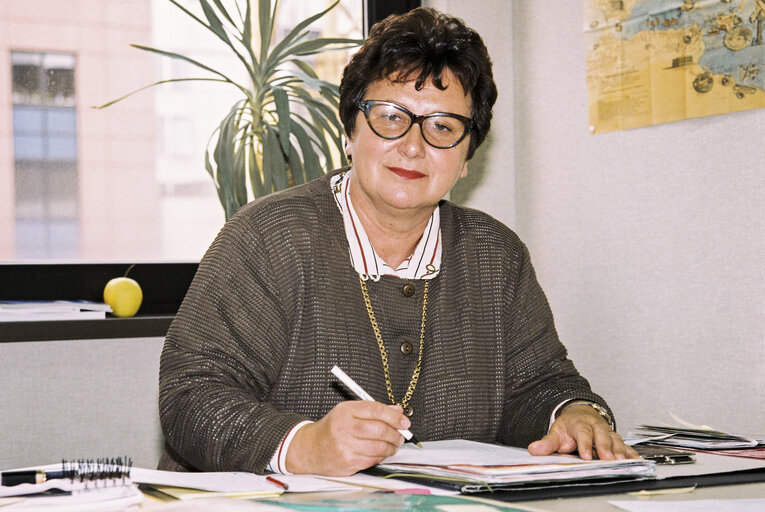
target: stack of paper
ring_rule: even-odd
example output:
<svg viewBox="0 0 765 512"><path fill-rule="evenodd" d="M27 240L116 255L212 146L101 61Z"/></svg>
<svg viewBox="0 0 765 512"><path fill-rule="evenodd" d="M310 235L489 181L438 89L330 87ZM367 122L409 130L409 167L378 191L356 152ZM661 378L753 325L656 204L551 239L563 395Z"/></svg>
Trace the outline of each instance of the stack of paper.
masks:
<svg viewBox="0 0 765 512"><path fill-rule="evenodd" d="M708 428L673 427L669 426L647 425L641 425L638 429L642 431L639 435L651 438L650 443L689 448L715 450L751 448L758 446L758 440L753 437L723 432Z"/></svg>
<svg viewBox="0 0 765 512"><path fill-rule="evenodd" d="M652 478L655 474L654 463L640 459L601 461L587 461L571 455L559 455L544 457L531 456L525 449L461 440L423 442L421 449L404 444L398 453L384 461L378 467L388 473L427 477L446 483L451 482L463 492L475 492L489 489L537 483L563 482L575 480L608 479L631 479Z"/></svg>
<svg viewBox="0 0 765 512"><path fill-rule="evenodd" d="M107 304L88 301L0 301L0 322L47 321L62 320L104 319L107 313L112 311L111 307Z"/></svg>
<svg viewBox="0 0 765 512"><path fill-rule="evenodd" d="M84 512L88 511L113 512L133 509L143 502L143 495L129 478L111 478L107 477L96 479L73 477L75 478L55 478L39 483L26 483L9 486L0 485L0 507L3 511L28 510L54 510L62 512ZM61 464L39 468L50 470L61 470Z"/></svg>
<svg viewBox="0 0 765 512"><path fill-rule="evenodd" d="M201 498L275 498L286 491L292 493L313 493L325 491L356 491L361 487L308 475L281 475L267 476L244 472L176 472L130 467L121 477L111 477L97 470L86 478L54 477L40 484L25 483L8 486L0 485L0 510L36 510L47 507L59 510L83 511L96 510L100 512L126 510L131 506L141 503L143 496L137 485L151 495L150 488L159 491L164 499L194 500ZM62 470L61 463L35 467L15 469L9 472L37 470L48 473ZM47 491L55 491L50 495L41 495Z"/></svg>
<svg viewBox="0 0 765 512"><path fill-rule="evenodd" d="M278 475L278 479L284 486L275 483L266 476L245 472L177 472L136 468L131 468L131 481L149 486L176 499L187 500L200 498L223 497L248 498L266 498L278 496L287 490L293 492L339 491L358 489L356 487L337 482L329 481L308 476L294 475Z"/></svg>
<svg viewBox="0 0 765 512"><path fill-rule="evenodd" d="M40 495L33 495L28 497L14 498L0 498L0 508L5 512L54 510L58 512L119 512L131 510L136 510L143 501L143 495L133 484L107 487L98 487L62 494Z"/></svg>

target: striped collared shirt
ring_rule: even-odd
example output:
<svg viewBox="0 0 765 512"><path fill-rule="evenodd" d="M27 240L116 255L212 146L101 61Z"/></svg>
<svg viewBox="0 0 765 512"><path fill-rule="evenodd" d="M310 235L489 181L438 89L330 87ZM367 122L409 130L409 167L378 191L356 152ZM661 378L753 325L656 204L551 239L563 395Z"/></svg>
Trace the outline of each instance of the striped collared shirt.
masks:
<svg viewBox="0 0 765 512"><path fill-rule="evenodd" d="M353 207L349 192L349 186L353 173L349 170L332 177L331 186L336 203L342 214L348 243L351 262L355 270L364 280L371 279L375 281L379 280L382 275L392 275L406 279L431 279L437 276L440 271L442 252L439 208L435 209L413 253L395 269L388 265L377 253L371 243Z"/></svg>

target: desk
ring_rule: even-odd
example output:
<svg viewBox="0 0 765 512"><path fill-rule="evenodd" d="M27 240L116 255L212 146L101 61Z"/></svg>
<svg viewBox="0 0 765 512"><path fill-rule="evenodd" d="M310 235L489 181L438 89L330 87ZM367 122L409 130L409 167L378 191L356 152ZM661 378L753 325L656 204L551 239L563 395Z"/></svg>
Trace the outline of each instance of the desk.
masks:
<svg viewBox="0 0 765 512"><path fill-rule="evenodd" d="M646 500L658 502L712 499L728 499L761 498L765 497L765 483L753 483L747 484L698 488L694 490L677 494L640 497L624 493L576 498L565 498L548 500L528 501L520 503L494 502L498 504L514 506L522 510L527 510L535 512L569 512L573 511L590 512L617 512L622 510L608 503L611 501L641 501ZM173 502L160 502L147 498L140 510L150 510L155 512L172 511L181 512L185 510L197 512L220 511L223 502L217 499L210 502L206 505L201 501L187 503ZM239 502L235 504L228 502L232 506L224 508L229 511L256 512L265 502ZM289 509L280 509L281 512L289 512Z"/></svg>
<svg viewBox="0 0 765 512"><path fill-rule="evenodd" d="M653 501L657 502L723 499L765 498L765 482L757 482L732 485L718 485L685 489L681 493L676 489L664 490L645 496L637 495L625 492L592 496L526 501L496 501L500 505L511 505L523 510L554 512L562 511L611 512L618 512L619 509L609 504L609 501ZM716 471L737 471L754 467L765 468L765 461L707 454L697 454L697 463L689 465L667 466L658 466L659 477L669 482L672 478L676 478L694 474L710 474ZM220 502L214 503L210 501L207 507L200 503L196 503L193 508L181 508L181 504L173 505L148 500L142 508L154 510L192 510L196 511L211 510L219 510ZM236 510L257 510L258 501L251 508L243 503ZM492 500L490 495L482 495L482 499ZM358 491L360 495L368 491Z"/></svg>
<svg viewBox="0 0 765 512"><path fill-rule="evenodd" d="M565 498L546 500L527 501L520 503L511 503L521 508L526 507L535 510L550 512L569 512L573 511L592 512L615 512L622 510L609 504L609 501L654 501L658 502L696 500L723 499L765 498L765 483L751 483L747 484L706 487L701 487L681 493L644 496L637 496L626 493L574 498Z"/></svg>

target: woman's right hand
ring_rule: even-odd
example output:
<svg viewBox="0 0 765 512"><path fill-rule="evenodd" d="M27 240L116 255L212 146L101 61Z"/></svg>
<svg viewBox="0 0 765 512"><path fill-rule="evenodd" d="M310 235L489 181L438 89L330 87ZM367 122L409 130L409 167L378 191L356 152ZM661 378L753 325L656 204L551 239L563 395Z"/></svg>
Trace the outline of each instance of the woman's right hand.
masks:
<svg viewBox="0 0 765 512"><path fill-rule="evenodd" d="M286 470L295 474L315 474L331 476L348 476L375 465L396 452L405 439L397 430L409 429L410 420L403 414L401 406L385 405L378 402L352 400L339 403L325 416L315 423L309 424L298 430L289 447L286 457Z"/></svg>

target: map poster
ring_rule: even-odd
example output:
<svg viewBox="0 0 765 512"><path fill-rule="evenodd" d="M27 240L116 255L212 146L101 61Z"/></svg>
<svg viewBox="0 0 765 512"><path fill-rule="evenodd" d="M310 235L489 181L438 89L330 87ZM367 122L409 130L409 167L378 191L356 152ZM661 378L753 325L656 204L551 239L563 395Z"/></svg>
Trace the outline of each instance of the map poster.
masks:
<svg viewBox="0 0 765 512"><path fill-rule="evenodd" d="M587 48L587 80L590 133L602 133L712 115L765 107L765 0L585 0L585 41Z"/></svg>

